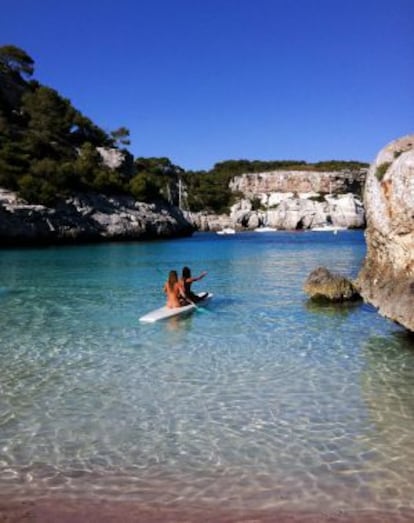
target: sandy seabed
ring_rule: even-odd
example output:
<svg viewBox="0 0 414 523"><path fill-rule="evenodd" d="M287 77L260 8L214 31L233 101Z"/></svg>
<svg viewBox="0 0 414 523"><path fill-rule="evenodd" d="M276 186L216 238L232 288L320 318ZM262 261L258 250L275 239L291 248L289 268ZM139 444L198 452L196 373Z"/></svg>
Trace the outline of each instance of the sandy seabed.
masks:
<svg viewBox="0 0 414 523"><path fill-rule="evenodd" d="M330 512L324 512L322 507L321 512L283 511L252 511L246 510L240 511L183 505L167 506L146 505L142 503L115 501L55 498L45 498L25 500L0 499L0 523L158 523L286 523L405 523L414 522L414 511L407 511L398 513L354 510L341 510Z"/></svg>

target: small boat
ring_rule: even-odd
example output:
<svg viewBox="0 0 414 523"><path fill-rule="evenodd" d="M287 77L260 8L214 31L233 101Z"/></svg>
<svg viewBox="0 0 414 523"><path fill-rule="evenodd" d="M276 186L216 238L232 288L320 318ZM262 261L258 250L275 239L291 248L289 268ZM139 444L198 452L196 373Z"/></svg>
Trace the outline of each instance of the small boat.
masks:
<svg viewBox="0 0 414 523"><path fill-rule="evenodd" d="M139 318L140 322L148 323L152 323L161 320L169 318L194 312L196 310L202 307L212 299L213 294L208 292L206 297L205 297L200 301L196 304L192 303L180 307L172 308L165 306L161 307L150 312ZM197 294L201 299L206 293L202 292Z"/></svg>
<svg viewBox="0 0 414 523"><path fill-rule="evenodd" d="M316 232L333 232L335 235L338 231L339 230L346 230L346 228L344 227L335 226L331 225L324 225L326 226L314 227L310 230Z"/></svg>
<svg viewBox="0 0 414 523"><path fill-rule="evenodd" d="M231 228L224 228L221 230L217 231L217 234L222 235L236 234L235 233L235 229Z"/></svg>
<svg viewBox="0 0 414 523"><path fill-rule="evenodd" d="M255 230L253 231L256 232L272 232L277 231L277 228L270 227L264 226L253 229Z"/></svg>

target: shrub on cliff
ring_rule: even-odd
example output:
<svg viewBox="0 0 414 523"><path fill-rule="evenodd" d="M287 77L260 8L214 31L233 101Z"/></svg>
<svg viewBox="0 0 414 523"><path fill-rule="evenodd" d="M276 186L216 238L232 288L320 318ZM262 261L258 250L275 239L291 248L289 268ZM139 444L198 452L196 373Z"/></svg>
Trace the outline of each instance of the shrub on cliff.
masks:
<svg viewBox="0 0 414 523"><path fill-rule="evenodd" d="M138 201L151 202L159 196L159 189L158 185L154 181L154 177L150 174L142 172L132 178L129 183L129 189L131 193Z"/></svg>
<svg viewBox="0 0 414 523"><path fill-rule="evenodd" d="M380 181L382 180L391 164L391 162L384 162L377 167L375 173L376 178Z"/></svg>

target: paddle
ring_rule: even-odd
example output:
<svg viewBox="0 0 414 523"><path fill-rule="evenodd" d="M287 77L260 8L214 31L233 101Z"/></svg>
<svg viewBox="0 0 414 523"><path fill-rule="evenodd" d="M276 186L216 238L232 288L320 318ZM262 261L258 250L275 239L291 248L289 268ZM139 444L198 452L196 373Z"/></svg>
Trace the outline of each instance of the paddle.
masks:
<svg viewBox="0 0 414 523"><path fill-rule="evenodd" d="M189 298L187 297L183 298L188 302L189 302L189 304L193 305L197 311L203 311L204 313L204 310L197 306L196 303Z"/></svg>
<svg viewBox="0 0 414 523"><path fill-rule="evenodd" d="M194 306L197 311L204 313L208 313L211 312L207 309L200 307L193 301L187 297L185 299L191 304Z"/></svg>

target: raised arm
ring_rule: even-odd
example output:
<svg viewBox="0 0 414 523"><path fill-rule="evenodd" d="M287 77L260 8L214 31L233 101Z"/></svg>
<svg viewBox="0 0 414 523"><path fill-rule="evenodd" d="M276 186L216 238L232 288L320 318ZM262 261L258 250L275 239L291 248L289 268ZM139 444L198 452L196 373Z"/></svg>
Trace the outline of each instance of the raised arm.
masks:
<svg viewBox="0 0 414 523"><path fill-rule="evenodd" d="M203 271L199 276L195 277L187 278L187 281L191 283L197 281L201 280L203 278L208 274L207 271Z"/></svg>

